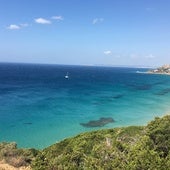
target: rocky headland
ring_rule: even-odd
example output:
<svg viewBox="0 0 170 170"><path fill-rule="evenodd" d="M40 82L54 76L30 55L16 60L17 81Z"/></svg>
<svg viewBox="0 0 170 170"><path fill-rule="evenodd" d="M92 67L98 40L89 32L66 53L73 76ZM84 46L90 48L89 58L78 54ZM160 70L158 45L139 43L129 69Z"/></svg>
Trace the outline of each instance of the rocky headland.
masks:
<svg viewBox="0 0 170 170"><path fill-rule="evenodd" d="M155 69L149 70L148 73L155 74L165 74L170 75L170 64L166 64L162 66Z"/></svg>

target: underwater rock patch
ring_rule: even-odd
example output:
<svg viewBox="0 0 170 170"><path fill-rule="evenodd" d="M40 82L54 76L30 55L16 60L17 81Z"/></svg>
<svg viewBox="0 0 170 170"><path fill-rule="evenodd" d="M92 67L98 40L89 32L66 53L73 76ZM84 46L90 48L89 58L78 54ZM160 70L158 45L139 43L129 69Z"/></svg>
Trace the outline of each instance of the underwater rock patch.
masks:
<svg viewBox="0 0 170 170"><path fill-rule="evenodd" d="M141 85L137 84L139 85L135 84L129 84L126 86L134 89L137 90L149 90L153 87L152 86L151 84L145 84Z"/></svg>
<svg viewBox="0 0 170 170"><path fill-rule="evenodd" d="M118 99L123 97L125 95L122 94L117 95L113 96L114 99Z"/></svg>
<svg viewBox="0 0 170 170"><path fill-rule="evenodd" d="M81 123L79 124L85 127L101 127L109 123L112 123L116 121L114 119L110 117L106 118L104 117L102 117L98 120L92 120L86 123Z"/></svg>
<svg viewBox="0 0 170 170"><path fill-rule="evenodd" d="M108 96L104 96L100 97L99 101L101 105L103 102L112 102L115 100L113 99L118 99L123 97L125 95L121 94L116 94L118 95Z"/></svg>
<svg viewBox="0 0 170 170"><path fill-rule="evenodd" d="M16 125L12 125L14 124L10 125L10 127L16 127Z"/></svg>
<svg viewBox="0 0 170 170"><path fill-rule="evenodd" d="M170 88L166 88L168 89L165 89L155 94L158 95L164 95L168 93L170 93Z"/></svg>
<svg viewBox="0 0 170 170"><path fill-rule="evenodd" d="M32 123L30 122L26 122L22 124L26 125L32 125Z"/></svg>
<svg viewBox="0 0 170 170"><path fill-rule="evenodd" d="M139 90L149 90L153 87L150 85L143 85L139 86L135 86L137 87L134 89Z"/></svg>

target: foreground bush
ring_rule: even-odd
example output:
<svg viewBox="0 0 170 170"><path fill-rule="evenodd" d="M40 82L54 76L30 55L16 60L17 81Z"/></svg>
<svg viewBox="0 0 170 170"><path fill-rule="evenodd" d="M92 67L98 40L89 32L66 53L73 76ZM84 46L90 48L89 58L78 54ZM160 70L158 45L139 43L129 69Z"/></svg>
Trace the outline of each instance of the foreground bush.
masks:
<svg viewBox="0 0 170 170"><path fill-rule="evenodd" d="M170 168L170 117L169 115L162 118L157 118L153 121L149 123L146 127L139 127L133 126L125 128L118 128L106 130L102 130L88 133L81 134L73 138L67 139L59 143L53 145L45 149L37 155L36 159L32 163L32 168L36 170L73 170L85 170L83 169L90 170L113 170L119 169L128 170L169 170Z"/></svg>

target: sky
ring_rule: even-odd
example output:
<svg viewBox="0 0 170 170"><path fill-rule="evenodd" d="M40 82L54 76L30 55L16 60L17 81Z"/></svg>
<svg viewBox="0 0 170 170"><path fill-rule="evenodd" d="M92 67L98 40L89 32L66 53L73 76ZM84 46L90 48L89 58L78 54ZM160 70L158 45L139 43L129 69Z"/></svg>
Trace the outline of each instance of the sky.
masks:
<svg viewBox="0 0 170 170"><path fill-rule="evenodd" d="M42 63L55 64L86 65L104 65L155 66L159 66L170 62L170 0L0 0L0 62Z"/></svg>

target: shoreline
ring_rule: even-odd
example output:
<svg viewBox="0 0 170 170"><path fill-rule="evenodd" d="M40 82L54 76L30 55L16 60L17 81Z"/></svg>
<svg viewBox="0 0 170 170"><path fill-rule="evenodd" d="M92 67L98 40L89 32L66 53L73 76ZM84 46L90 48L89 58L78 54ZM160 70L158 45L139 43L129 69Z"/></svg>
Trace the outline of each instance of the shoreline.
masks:
<svg viewBox="0 0 170 170"><path fill-rule="evenodd" d="M148 120L144 122L146 123L140 124L123 125L112 127L104 128L104 127L100 129L93 129L95 130L81 132L75 135L68 137L65 138L61 140L55 142L47 146L42 148L30 147L25 147L19 146L19 148L16 141L0 141L0 144L5 143L12 143L16 144L17 148L20 149L28 149L43 150L51 146L52 145L56 144L68 139L73 138L82 134L87 133L95 132L100 131L112 129L123 128L127 128L133 126L139 127L138 126L142 127L146 126L146 125L157 117L161 118L166 116L170 115L170 110L168 111L167 111L163 113L160 115L154 115L153 118L152 118ZM0 164L3 163L4 163L4 162L0 160Z"/></svg>
<svg viewBox="0 0 170 170"><path fill-rule="evenodd" d="M149 71L145 73L149 74L153 74L157 75L155 74L162 75L170 75L170 73L163 73L155 72L157 73L153 72L149 72Z"/></svg>
<svg viewBox="0 0 170 170"><path fill-rule="evenodd" d="M137 123L129 124L120 124L115 126L109 127L111 126L107 127L107 125L102 127L103 128L97 129L95 129L95 128L88 131L83 131L67 137L64 137L64 138L60 140L56 140L55 142L51 143L48 145L42 146L44 147L28 146L22 146L18 144L19 143L14 140L12 141L0 141L0 145L2 143L15 143L17 144L17 148L20 149L28 149L43 150L57 143L59 143L67 139L73 138L82 134L87 133L95 132L104 130L120 128L126 128L132 126L143 126L141 127L145 126L151 121L155 118L157 117L161 117L160 118L165 116L170 115L170 108L169 108L164 112L162 112L158 114L150 114L152 115L149 119L143 118L143 122L139 124L137 120L137 122L135 121Z"/></svg>

